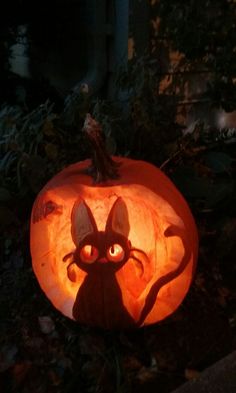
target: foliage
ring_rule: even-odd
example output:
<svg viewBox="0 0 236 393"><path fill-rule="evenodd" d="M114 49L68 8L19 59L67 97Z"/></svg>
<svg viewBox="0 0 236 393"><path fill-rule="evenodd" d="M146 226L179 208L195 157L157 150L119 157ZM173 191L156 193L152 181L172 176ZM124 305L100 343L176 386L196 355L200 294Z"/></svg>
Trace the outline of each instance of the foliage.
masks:
<svg viewBox="0 0 236 393"><path fill-rule="evenodd" d="M193 0L184 3L180 0L175 0L171 2L159 1L155 6L154 14L157 13L160 19L157 41L167 42L168 47L177 50L185 55L185 67L194 72L199 72L199 66L204 72L208 71L211 75L210 81L205 96L215 105L223 107L227 112L236 108L236 90L235 86L236 68L236 60L235 41L236 37L235 22L236 10L235 1L221 0L210 0L206 1L202 0L197 2Z"/></svg>
<svg viewBox="0 0 236 393"><path fill-rule="evenodd" d="M0 112L0 151L1 155L0 166L0 173L9 189L13 193L19 197L23 197L29 190L35 193L39 191L45 179L49 177L68 163L76 159L74 155L80 139L80 135L69 135L60 127L59 120L59 115L53 111L54 105L48 101L27 114L20 106L10 106L4 105ZM70 150L70 156L67 155ZM83 149L80 150L82 155Z"/></svg>
<svg viewBox="0 0 236 393"><path fill-rule="evenodd" d="M202 98L208 103L207 108L222 107L228 110L235 109L235 2L226 0L188 1L152 1L153 14L160 17L158 35L152 34L156 47L152 58L137 59L117 76L117 97L111 101L89 96L82 92L67 96L65 108L60 110L49 101L41 100L42 85L25 90L26 99L19 102L9 102L1 107L0 114L0 330L0 391L27 393L31 391L45 393L76 392L131 392L156 391L169 392L185 380L190 374L187 370L200 371L235 348L236 318L235 274L236 192L235 177L235 129L220 129L197 116L188 127L178 120L180 109L179 102L183 97L184 87L189 74L199 74L201 80L207 75L206 91ZM175 315L163 324L134 332L105 332L78 326L67 320L51 307L37 284L31 268L28 241L30 211L35 197L43 184L56 172L67 165L85 158L90 154L83 137L82 126L86 111L90 111L102 124L110 152L147 160L161 167L174 181L191 205L198 224L200 243L199 262L195 280L188 297ZM12 36L9 32L9 25L14 27L19 22L18 13L22 2L14 1L20 7L12 14L12 2L8 2L9 12L2 14L1 44L0 49L4 66L1 77L4 82L9 71L6 59ZM157 55L158 51L165 52L170 47L183 53L184 57L172 75ZM166 71L169 84L164 93L160 88ZM181 108L185 116L190 108L189 104ZM6 25L6 15L13 19ZM2 89L1 102L6 100ZM47 15L52 31L51 17Z"/></svg>
<svg viewBox="0 0 236 393"><path fill-rule="evenodd" d="M84 158L90 154L82 130L85 113L91 111L93 115L102 124L110 154L128 155L134 158L146 160L160 166L169 174L196 209L222 209L225 202L235 199L235 181L233 175L234 159L233 148L235 141L235 129L217 129L199 121L193 124L190 131L177 122L177 104L175 95L166 94L160 91L159 87L162 79L157 62L149 58L144 58L129 64L127 70L121 70L117 77L117 100L99 100L82 90L67 97L63 112L56 113L53 105L48 101L30 112L26 111L24 107L4 105L0 112L0 175L2 179L2 199L8 194L23 198L28 193L33 198L47 179L66 165ZM210 180L211 188L207 184Z"/></svg>

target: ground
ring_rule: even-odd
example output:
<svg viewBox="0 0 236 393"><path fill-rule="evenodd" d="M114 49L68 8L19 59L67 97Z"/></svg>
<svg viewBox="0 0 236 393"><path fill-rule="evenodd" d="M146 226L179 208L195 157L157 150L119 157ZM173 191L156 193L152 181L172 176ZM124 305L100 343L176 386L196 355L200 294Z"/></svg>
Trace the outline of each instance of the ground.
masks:
<svg viewBox="0 0 236 393"><path fill-rule="evenodd" d="M220 215L200 215L196 217L200 238L200 246L197 270L191 289L179 309L170 317L158 324L132 331L123 331L111 332L79 325L63 316L53 308L42 292L32 271L28 240L29 230L29 217L24 222L21 213L4 231L5 236L1 251L1 278L0 309L1 313L0 328L1 347L0 352L0 392L38 393L69 392L146 392L159 391L167 393L187 380L197 377L201 371L235 349L236 345L235 322L236 299L233 276L235 272L235 244L233 240L235 235L236 219Z"/></svg>

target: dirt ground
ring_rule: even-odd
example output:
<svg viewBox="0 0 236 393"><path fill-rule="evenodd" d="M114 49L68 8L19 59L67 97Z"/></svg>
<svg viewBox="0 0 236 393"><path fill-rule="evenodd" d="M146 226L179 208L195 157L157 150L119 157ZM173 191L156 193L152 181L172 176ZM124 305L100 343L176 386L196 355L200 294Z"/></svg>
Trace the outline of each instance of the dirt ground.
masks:
<svg viewBox="0 0 236 393"><path fill-rule="evenodd" d="M18 221L7 228L1 250L0 310L1 314L0 325L0 391L4 393L17 392L21 393L88 392L135 392L140 393L148 391L167 393L186 381L197 377L200 372L236 348L236 298L234 278L236 268L235 247L236 220L223 215L196 217L200 238L200 250L197 270L194 281L188 294L181 306L173 315L161 323L136 330L113 332L81 326L69 320L56 311L43 294L32 271L28 240L29 228L29 220L22 221L20 213Z"/></svg>

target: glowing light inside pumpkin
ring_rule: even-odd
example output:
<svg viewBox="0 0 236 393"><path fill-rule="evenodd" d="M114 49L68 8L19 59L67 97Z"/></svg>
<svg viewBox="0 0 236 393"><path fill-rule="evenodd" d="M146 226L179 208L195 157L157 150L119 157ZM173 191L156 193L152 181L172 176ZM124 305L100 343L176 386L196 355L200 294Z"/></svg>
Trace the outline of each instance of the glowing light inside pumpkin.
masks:
<svg viewBox="0 0 236 393"><path fill-rule="evenodd" d="M74 263L63 261L64 256L74 252L76 248L71 235L71 219L72 209L79 196L89 206L98 230L104 232L108 216L117 198L121 195L127 208L129 227L128 240L133 248L132 257L115 273L115 280L120 289L122 299L113 299L113 290L109 285L109 277L103 276L95 288L91 285L91 298L105 296L104 310L100 309L99 303L94 303L97 308L92 317L88 314L81 316L81 320L90 324L107 327L126 327L128 319L123 325L121 314L112 320L101 315L109 315L110 309L114 311L120 301L134 323L138 322L148 296L155 285L159 288L151 308L141 325L145 325L159 321L171 314L181 303L189 288L195 268L197 253L197 236L195 224L187 204L171 182L158 169L147 163L119 158L122 162L120 179L110 181L101 186L95 186L89 177L81 173L88 162L79 163L67 168L49 182L37 198L32 214L31 233L31 252L34 271L43 290L56 308L69 317L73 319L73 308L79 292L89 275ZM93 244L85 244L80 253L81 260L91 266L100 259L99 250ZM120 243L111 244L105 255L109 263L120 263L124 257L124 249ZM42 206L47 206L48 201L55 206L60 206L41 218L37 211L44 211ZM117 216L115 225L118 229L124 217ZM93 301L88 297L86 307ZM90 292L87 286L86 294ZM39 217L36 221L32 217ZM96 314L100 316L96 321Z"/></svg>

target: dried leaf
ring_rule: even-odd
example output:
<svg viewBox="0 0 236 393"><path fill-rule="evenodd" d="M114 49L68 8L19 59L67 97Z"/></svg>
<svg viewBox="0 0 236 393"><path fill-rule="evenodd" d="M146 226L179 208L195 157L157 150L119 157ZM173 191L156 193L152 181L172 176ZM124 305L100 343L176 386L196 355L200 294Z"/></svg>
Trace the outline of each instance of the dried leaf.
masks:
<svg viewBox="0 0 236 393"><path fill-rule="evenodd" d="M194 369L186 368L185 371L185 378L188 380L193 380L199 377L200 373L198 370Z"/></svg>
<svg viewBox="0 0 236 393"><path fill-rule="evenodd" d="M91 334L85 334L80 337L80 341L79 342L81 354L86 355L94 355L92 356L98 355L104 352L105 348L105 346L103 338L100 336L94 336Z"/></svg>
<svg viewBox="0 0 236 393"><path fill-rule="evenodd" d="M2 347L0 353L0 372L4 372L14 364L16 355L18 351L17 345L11 344Z"/></svg>
<svg viewBox="0 0 236 393"><path fill-rule="evenodd" d="M5 206L0 206L0 228L1 230L5 230L5 229L13 224L15 225L18 224L18 220L14 213L8 208Z"/></svg>
<svg viewBox="0 0 236 393"><path fill-rule="evenodd" d="M16 363L14 366L12 371L14 383L15 387L16 387L23 383L31 367L31 363L29 362L25 362L23 363Z"/></svg>
<svg viewBox="0 0 236 393"><path fill-rule="evenodd" d="M10 201L12 197L11 196L10 192L5 188L4 187L0 187L0 202L6 202Z"/></svg>
<svg viewBox="0 0 236 393"><path fill-rule="evenodd" d="M219 304L224 307L227 305L227 301L230 295L230 292L228 288L224 287L219 287L218 289L217 287L218 297L217 299Z"/></svg>
<svg viewBox="0 0 236 393"><path fill-rule="evenodd" d="M47 316L40 316L42 317L38 317L38 319L40 327L41 332L45 334L49 334L53 332L55 329L55 325L51 317Z"/></svg>
<svg viewBox="0 0 236 393"><path fill-rule="evenodd" d="M145 383L155 378L156 374L156 373L152 368L142 367L139 371L136 377L140 382L141 383Z"/></svg>
<svg viewBox="0 0 236 393"><path fill-rule="evenodd" d="M196 276L194 283L195 283L196 287L200 289L204 292L206 292L206 287L205 289L206 284L204 275L202 273L198 273Z"/></svg>
<svg viewBox="0 0 236 393"><path fill-rule="evenodd" d="M47 143L45 147L45 151L48 158L52 160L56 160L58 157L58 146L54 145L56 144L51 143Z"/></svg>
<svg viewBox="0 0 236 393"><path fill-rule="evenodd" d="M46 135L49 136L53 136L57 133L55 133L55 129L52 121L48 119L46 119L42 128L42 132Z"/></svg>
<svg viewBox="0 0 236 393"><path fill-rule="evenodd" d="M22 168L21 166L22 171L25 175L31 188L34 192L38 192L41 188L43 184L45 176L46 171L46 167L45 160L43 159L39 156L27 156L29 157L25 157L24 161L22 163Z"/></svg>
<svg viewBox="0 0 236 393"><path fill-rule="evenodd" d="M142 362L141 364L140 360L133 356L127 356L126 358L125 356L123 363L124 367L127 371L138 370L142 368Z"/></svg>
<svg viewBox="0 0 236 393"><path fill-rule="evenodd" d="M59 386L61 384L62 380L60 373L53 369L51 369L48 371L48 375L50 379L52 386Z"/></svg>
<svg viewBox="0 0 236 393"><path fill-rule="evenodd" d="M205 162L208 167L215 173L229 172L231 169L232 159L229 155L222 152L208 152L204 157Z"/></svg>

